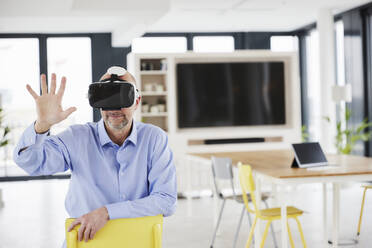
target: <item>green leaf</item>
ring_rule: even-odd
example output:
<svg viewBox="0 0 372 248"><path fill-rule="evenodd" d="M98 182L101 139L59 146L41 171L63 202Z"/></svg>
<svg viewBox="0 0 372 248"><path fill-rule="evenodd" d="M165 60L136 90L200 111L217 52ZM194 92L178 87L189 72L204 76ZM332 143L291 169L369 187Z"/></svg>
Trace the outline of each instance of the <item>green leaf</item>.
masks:
<svg viewBox="0 0 372 248"><path fill-rule="evenodd" d="M350 120L352 112L351 109L347 108L345 110L345 120L348 121Z"/></svg>
<svg viewBox="0 0 372 248"><path fill-rule="evenodd" d="M341 121L337 122L336 126L337 132L341 132L341 122L339 122Z"/></svg>
<svg viewBox="0 0 372 248"><path fill-rule="evenodd" d="M331 118L327 116L323 116L323 119L329 122L332 121L329 119Z"/></svg>
<svg viewBox="0 0 372 248"><path fill-rule="evenodd" d="M0 143L0 147L2 147L8 145L9 141L10 140L5 140Z"/></svg>
<svg viewBox="0 0 372 248"><path fill-rule="evenodd" d="M10 129L7 125L4 129L4 132L3 137L5 137L10 131Z"/></svg>
<svg viewBox="0 0 372 248"><path fill-rule="evenodd" d="M300 138L302 138L302 142L304 142L308 141L309 133L308 135L306 128L307 130L306 125L302 125L301 129L302 133L302 137Z"/></svg>
<svg viewBox="0 0 372 248"><path fill-rule="evenodd" d="M363 131L365 129L372 126L372 122L367 122L366 118L364 121L363 119L363 122L357 127L356 132L359 133Z"/></svg>

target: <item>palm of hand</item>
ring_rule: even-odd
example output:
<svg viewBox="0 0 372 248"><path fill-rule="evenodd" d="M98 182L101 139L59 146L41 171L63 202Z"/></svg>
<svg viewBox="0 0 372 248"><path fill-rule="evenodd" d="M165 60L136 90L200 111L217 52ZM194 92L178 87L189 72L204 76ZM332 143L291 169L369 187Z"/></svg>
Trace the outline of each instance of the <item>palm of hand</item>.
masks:
<svg viewBox="0 0 372 248"><path fill-rule="evenodd" d="M57 93L55 93L56 87L56 76L53 72L49 93L46 81L46 77L43 73L41 76L41 82L42 92L40 96L35 93L32 88L28 84L26 87L29 92L35 100L37 109L37 120L35 125L42 126L42 129L48 129L54 124L58 123L67 118L70 114L76 110L76 107L71 107L66 110L63 110L61 104L63 96L65 89L66 82L66 78L62 76L61 84L59 89Z"/></svg>
<svg viewBox="0 0 372 248"><path fill-rule="evenodd" d="M40 119L51 125L55 124L65 119L63 113L62 115L63 111L61 104L61 102L56 95L51 95L47 94L49 95L43 95L36 99L37 111L38 118L39 117L43 117Z"/></svg>

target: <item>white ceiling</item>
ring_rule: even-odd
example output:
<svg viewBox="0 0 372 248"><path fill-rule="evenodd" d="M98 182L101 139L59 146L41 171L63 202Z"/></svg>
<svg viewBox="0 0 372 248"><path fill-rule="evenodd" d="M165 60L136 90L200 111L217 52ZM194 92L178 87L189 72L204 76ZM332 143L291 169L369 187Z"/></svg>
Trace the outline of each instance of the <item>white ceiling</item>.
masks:
<svg viewBox="0 0 372 248"><path fill-rule="evenodd" d="M290 31L316 21L318 10L323 9L331 9L334 14L371 2L368 0L133 0L17 0L0 0L0 33L60 33L91 32L113 32L113 46L127 46L133 38L141 36L144 32L187 32L262 31Z"/></svg>

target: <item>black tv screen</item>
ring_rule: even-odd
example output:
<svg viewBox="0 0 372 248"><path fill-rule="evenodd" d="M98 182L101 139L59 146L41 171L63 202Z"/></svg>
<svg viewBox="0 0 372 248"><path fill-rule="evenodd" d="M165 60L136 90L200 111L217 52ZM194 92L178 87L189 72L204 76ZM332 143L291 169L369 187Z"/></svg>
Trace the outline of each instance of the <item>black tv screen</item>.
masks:
<svg viewBox="0 0 372 248"><path fill-rule="evenodd" d="M284 62L235 62L231 63L179 63L176 68L177 88L178 128L210 127L233 126L268 125L278 125L285 124L285 115Z"/></svg>

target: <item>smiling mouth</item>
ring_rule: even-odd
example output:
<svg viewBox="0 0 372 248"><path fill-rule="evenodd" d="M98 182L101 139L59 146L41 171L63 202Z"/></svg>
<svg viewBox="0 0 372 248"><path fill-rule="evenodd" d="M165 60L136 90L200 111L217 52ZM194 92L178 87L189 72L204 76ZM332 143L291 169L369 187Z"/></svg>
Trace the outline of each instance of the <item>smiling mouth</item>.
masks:
<svg viewBox="0 0 372 248"><path fill-rule="evenodd" d="M124 115L120 113L109 113L108 116L112 118L117 118L124 117Z"/></svg>

